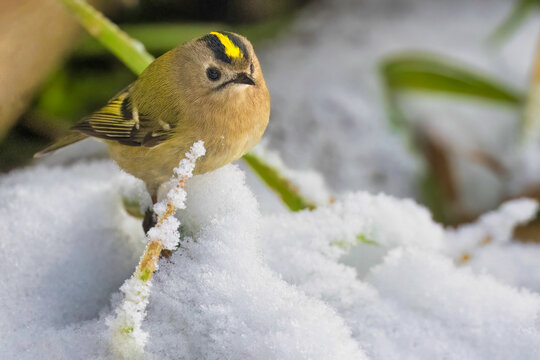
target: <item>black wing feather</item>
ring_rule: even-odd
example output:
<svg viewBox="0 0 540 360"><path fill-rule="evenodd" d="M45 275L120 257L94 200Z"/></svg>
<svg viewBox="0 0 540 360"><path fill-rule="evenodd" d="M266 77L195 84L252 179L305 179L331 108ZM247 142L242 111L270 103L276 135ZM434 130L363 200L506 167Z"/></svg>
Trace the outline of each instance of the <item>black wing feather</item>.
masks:
<svg viewBox="0 0 540 360"><path fill-rule="evenodd" d="M119 93L114 97L102 108L91 115L82 119L73 129L93 137L119 142L121 144L131 146L138 146L153 147L172 137L172 127L167 123L167 128L163 127L161 121L155 121L146 115L137 111L133 106L129 92L130 86Z"/></svg>

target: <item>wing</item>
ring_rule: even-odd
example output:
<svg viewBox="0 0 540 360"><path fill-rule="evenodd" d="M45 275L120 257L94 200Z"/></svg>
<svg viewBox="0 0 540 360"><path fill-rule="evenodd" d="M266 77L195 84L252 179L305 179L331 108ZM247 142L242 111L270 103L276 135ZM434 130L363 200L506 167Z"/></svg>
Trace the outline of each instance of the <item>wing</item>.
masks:
<svg viewBox="0 0 540 360"><path fill-rule="evenodd" d="M158 119L152 119L147 115L138 111L136 105L132 103L130 95L130 88L129 86L111 99L108 104L88 117L84 118L72 128L93 137L119 142L124 145L137 146L153 147L170 138L172 135L173 126Z"/></svg>

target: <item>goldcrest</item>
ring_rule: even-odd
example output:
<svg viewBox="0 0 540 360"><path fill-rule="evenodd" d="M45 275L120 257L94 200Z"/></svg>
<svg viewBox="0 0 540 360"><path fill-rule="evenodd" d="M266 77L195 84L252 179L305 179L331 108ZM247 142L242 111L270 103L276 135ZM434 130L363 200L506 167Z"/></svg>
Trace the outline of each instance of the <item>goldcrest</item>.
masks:
<svg viewBox="0 0 540 360"><path fill-rule="evenodd" d="M144 181L154 204L157 200L158 187L170 178L172 171L194 142L203 139L207 154L196 162L195 173L199 174L211 171L238 159L252 148L260 139L268 124L270 112L270 96L257 58L251 43L243 36L228 32L212 32L202 37L192 40L162 55L146 68L137 80L116 95L102 108L73 126L69 134L36 155L40 156L89 137L101 139L107 143L111 157L127 172Z"/></svg>

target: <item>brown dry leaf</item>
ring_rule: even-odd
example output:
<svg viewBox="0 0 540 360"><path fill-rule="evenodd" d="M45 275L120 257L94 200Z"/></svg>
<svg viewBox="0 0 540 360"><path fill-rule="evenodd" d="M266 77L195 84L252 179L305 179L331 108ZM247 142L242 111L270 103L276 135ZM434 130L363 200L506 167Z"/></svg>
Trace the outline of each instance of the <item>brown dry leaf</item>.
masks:
<svg viewBox="0 0 540 360"><path fill-rule="evenodd" d="M458 199L458 192L453 173L447 143L431 128L424 124L415 128L415 138L417 146L423 154L429 166L431 172L437 181L441 189L445 202L450 203L455 203Z"/></svg>
<svg viewBox="0 0 540 360"><path fill-rule="evenodd" d="M487 169L500 178L505 178L508 174L508 169L498 159L491 155L481 150L473 150L475 151L470 151L465 154L465 157L469 159L470 161L482 166Z"/></svg>

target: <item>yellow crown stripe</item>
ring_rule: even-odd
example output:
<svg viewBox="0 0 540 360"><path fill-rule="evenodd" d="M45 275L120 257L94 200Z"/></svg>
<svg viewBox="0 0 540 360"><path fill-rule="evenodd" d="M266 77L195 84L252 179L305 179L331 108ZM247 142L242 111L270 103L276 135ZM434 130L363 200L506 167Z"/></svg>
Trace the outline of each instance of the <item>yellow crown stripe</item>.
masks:
<svg viewBox="0 0 540 360"><path fill-rule="evenodd" d="M210 34L217 36L220 41L223 45L224 46L226 55L230 57L231 58L242 58L243 56L242 50L237 46L225 35L218 32L211 32Z"/></svg>

